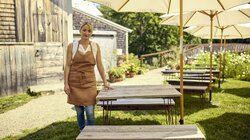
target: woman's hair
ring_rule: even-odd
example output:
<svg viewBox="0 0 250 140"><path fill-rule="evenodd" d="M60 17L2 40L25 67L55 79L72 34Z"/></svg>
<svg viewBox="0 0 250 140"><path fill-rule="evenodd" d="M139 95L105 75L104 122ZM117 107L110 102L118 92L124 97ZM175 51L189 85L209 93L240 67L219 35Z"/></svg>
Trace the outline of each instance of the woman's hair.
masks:
<svg viewBox="0 0 250 140"><path fill-rule="evenodd" d="M90 29L92 33L93 31L93 25L92 24L88 22L84 22L80 27L79 31L81 31L81 30L86 24Z"/></svg>

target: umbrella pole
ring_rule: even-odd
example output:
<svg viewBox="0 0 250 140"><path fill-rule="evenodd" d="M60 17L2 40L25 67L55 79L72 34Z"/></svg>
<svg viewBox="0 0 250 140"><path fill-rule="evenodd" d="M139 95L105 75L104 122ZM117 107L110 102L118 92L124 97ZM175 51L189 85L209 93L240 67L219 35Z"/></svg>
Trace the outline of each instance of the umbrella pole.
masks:
<svg viewBox="0 0 250 140"><path fill-rule="evenodd" d="M180 90L181 94L180 99L180 119L179 121L181 125L184 124L184 99L183 84L183 0L180 0Z"/></svg>
<svg viewBox="0 0 250 140"><path fill-rule="evenodd" d="M211 103L212 97L212 47L213 43L212 39L214 38L212 38L213 34L213 16L215 15L211 14L210 19L210 76L209 91L209 100Z"/></svg>
<svg viewBox="0 0 250 140"><path fill-rule="evenodd" d="M222 48L223 38L223 34L224 28L221 28L221 35L220 48L220 54L219 58L220 56L219 67L219 76L218 80L219 78L218 85L219 90L220 88L220 83L221 79L220 81L221 77L221 73L222 69L221 70L222 66Z"/></svg>
<svg viewBox="0 0 250 140"><path fill-rule="evenodd" d="M226 36L224 36L224 43L223 56L223 63L222 76L223 80L222 80L224 83L225 73L225 58L226 52L225 54L226 48Z"/></svg>

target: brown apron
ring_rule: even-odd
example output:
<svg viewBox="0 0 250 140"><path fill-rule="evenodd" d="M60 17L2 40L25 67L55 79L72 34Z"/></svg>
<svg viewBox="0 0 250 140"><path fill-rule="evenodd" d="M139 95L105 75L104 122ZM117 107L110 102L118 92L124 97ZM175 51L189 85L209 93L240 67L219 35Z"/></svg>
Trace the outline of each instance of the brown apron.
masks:
<svg viewBox="0 0 250 140"><path fill-rule="evenodd" d="M70 104L82 106L91 105L95 105L96 103L97 90L96 85L96 81L94 69L95 63L95 59L93 53L92 47L90 42L91 51L88 51L84 54L78 50L79 48L79 42L77 49L77 51L72 61L69 74L69 81L70 93L68 96L68 103Z"/></svg>

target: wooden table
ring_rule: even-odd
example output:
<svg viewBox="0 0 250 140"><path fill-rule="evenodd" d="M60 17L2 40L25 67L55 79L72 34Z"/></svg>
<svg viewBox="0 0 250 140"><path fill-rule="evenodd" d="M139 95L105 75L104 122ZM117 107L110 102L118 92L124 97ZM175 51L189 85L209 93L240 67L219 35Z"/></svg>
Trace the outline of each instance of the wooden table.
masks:
<svg viewBox="0 0 250 140"><path fill-rule="evenodd" d="M100 91L100 93L96 96L97 100L102 101L103 111L103 120L104 124L109 124L110 120L110 117L112 109L116 107L112 107L112 102L121 99L149 99L160 98L164 100L168 99L172 99L179 98L181 94L181 93L174 88L170 85L130 85L128 86L113 86L113 90L104 91ZM168 103L164 101L164 107L165 105L167 110ZM124 103L124 107L128 105ZM154 107L154 103L153 105L152 103L152 107ZM155 107L157 107L157 103L156 105ZM121 103L120 106L121 108Z"/></svg>
<svg viewBox="0 0 250 140"><path fill-rule="evenodd" d="M164 140L186 140L190 139L195 140L205 140L205 136L204 136L196 125L143 125L133 125L127 126L129 125L109 126L99 126L95 125L97 126L86 126L81 133L77 136L76 140Z"/></svg>

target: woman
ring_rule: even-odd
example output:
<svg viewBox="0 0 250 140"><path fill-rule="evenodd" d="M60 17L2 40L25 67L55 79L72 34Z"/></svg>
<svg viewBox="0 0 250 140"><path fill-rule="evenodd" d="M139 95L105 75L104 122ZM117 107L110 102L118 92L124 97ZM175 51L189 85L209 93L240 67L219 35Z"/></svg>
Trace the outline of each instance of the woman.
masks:
<svg viewBox="0 0 250 140"><path fill-rule="evenodd" d="M101 77L104 83L104 89L111 89L109 85L106 80L103 65L101 59L101 54L100 49L97 43L90 41L91 36L93 31L93 26L89 23L83 23L80 28L81 39L72 43L68 45L67 49L67 53L65 69L64 74L64 90L68 97L68 103L75 105L75 109L77 114L77 119L78 125L81 131L85 126L85 120L84 111L86 111L87 121L87 125L94 125L95 118L94 117L94 110L96 102L97 90L96 85L96 81L94 69L95 64L96 64Z"/></svg>

